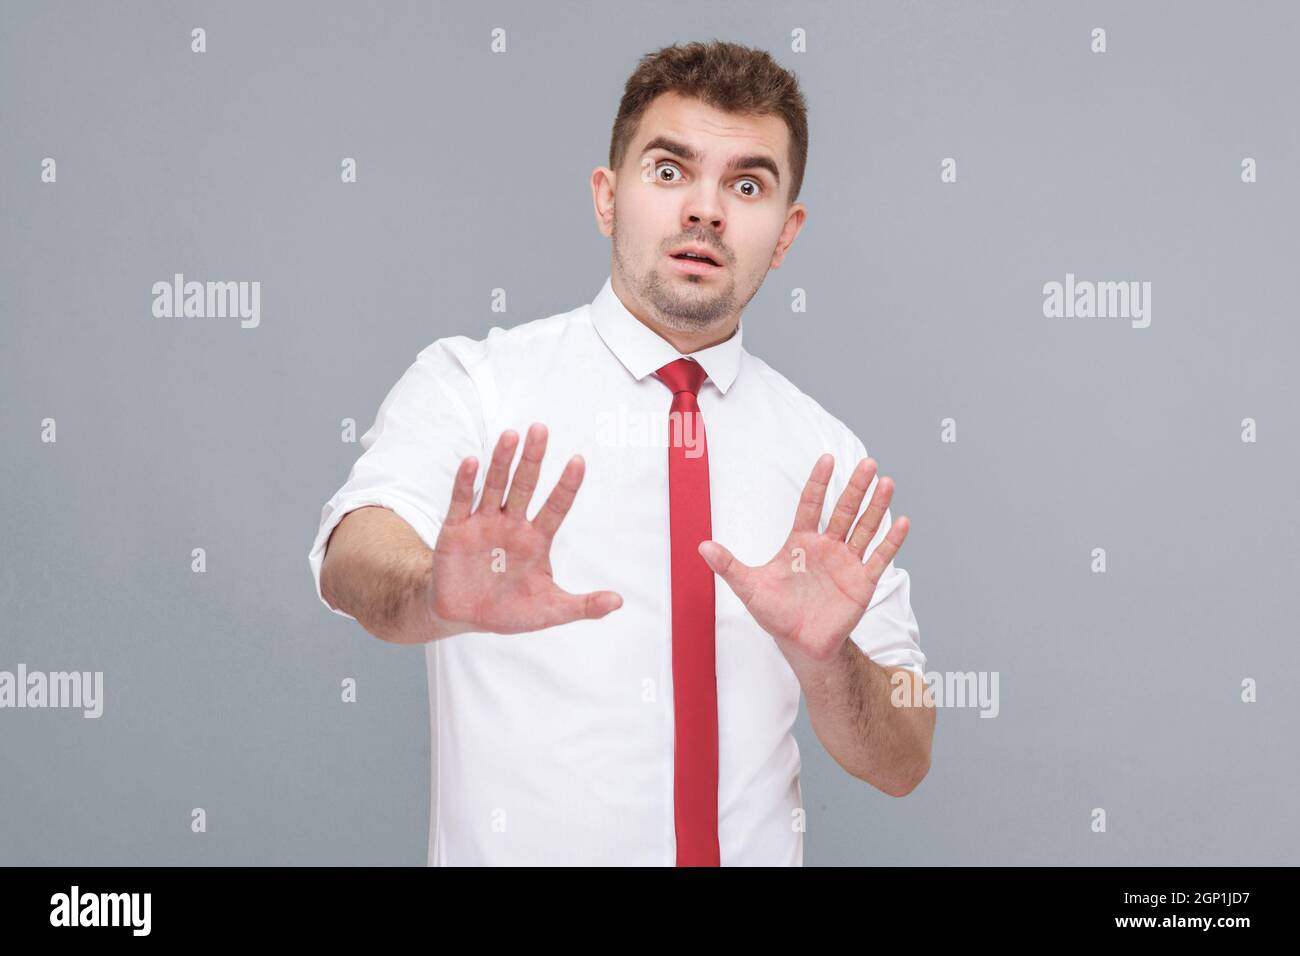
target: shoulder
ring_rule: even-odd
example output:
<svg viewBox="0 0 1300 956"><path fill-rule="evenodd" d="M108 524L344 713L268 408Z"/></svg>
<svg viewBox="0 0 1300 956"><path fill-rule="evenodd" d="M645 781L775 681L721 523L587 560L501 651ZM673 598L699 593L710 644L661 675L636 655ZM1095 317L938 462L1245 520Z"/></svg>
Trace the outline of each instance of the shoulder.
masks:
<svg viewBox="0 0 1300 956"><path fill-rule="evenodd" d="M861 441L848 425L762 359L746 351L745 358L748 372L754 375L759 384L781 411L789 414L797 424L809 430L825 450L856 460L866 454Z"/></svg>
<svg viewBox="0 0 1300 956"><path fill-rule="evenodd" d="M466 335L449 336L437 339L420 352L419 359L435 363L453 361L473 376L498 363L509 365L514 362L537 359L539 351L561 346L575 330L591 327L588 309L585 305L571 310L524 322L508 327L492 326L483 337L476 338Z"/></svg>

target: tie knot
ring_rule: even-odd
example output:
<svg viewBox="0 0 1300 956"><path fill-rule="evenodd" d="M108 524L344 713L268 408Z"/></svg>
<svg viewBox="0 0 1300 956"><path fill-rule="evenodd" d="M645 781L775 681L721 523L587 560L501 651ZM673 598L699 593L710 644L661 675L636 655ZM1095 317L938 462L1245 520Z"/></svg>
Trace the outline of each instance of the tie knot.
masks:
<svg viewBox="0 0 1300 956"><path fill-rule="evenodd" d="M700 387L707 378L707 373L698 362L685 358L679 358L658 369L656 374L674 394L687 392L696 396Z"/></svg>

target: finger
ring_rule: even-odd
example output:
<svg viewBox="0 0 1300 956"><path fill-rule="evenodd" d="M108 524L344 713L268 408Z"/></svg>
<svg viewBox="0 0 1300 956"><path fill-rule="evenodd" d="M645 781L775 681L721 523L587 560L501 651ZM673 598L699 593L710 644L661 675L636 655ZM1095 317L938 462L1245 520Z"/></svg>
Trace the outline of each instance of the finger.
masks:
<svg viewBox="0 0 1300 956"><path fill-rule="evenodd" d="M534 526L544 534L547 540L553 537L572 504L577 491L581 483L585 467L583 458L576 454L566 465L557 483L533 521Z"/></svg>
<svg viewBox="0 0 1300 956"><path fill-rule="evenodd" d="M893 481L887 475L880 478L867 508L859 519L848 539L849 550L861 559L870 541L874 538L892 497Z"/></svg>
<svg viewBox="0 0 1300 956"><path fill-rule="evenodd" d="M518 433L512 430L506 430L501 435L495 448L487 474L478 511L481 513L500 510L510 467L518 440Z"/></svg>
<svg viewBox="0 0 1300 956"><path fill-rule="evenodd" d="M538 481L540 466L547 445L547 430L544 424L534 423L528 431L521 457L510 484L510 489L506 500L505 511L510 514L526 517L528 506Z"/></svg>
<svg viewBox="0 0 1300 956"><path fill-rule="evenodd" d="M817 532L819 525L827 487L834 467L834 456L824 453L816 462L802 492L792 527L792 532L810 531Z"/></svg>
<svg viewBox="0 0 1300 956"><path fill-rule="evenodd" d="M468 518L471 512L474 494L474 478L477 470L478 462L473 456L463 459L456 474L450 504L443 524L455 524Z"/></svg>
<svg viewBox="0 0 1300 956"><path fill-rule="evenodd" d="M548 610L548 627L579 620L601 618L622 606L623 600L618 593L611 591L599 591L582 594L573 594L557 588L558 592Z"/></svg>
<svg viewBox="0 0 1300 956"><path fill-rule="evenodd" d="M876 471L876 463L869 457L859 462L840 496L825 533L837 541L843 541L860 509L864 496L871 483Z"/></svg>
<svg viewBox="0 0 1300 956"><path fill-rule="evenodd" d="M901 516L892 522L885 536L865 564L866 572L872 581L878 581L886 568L894 558L906 537L910 526L910 520L905 516Z"/></svg>
<svg viewBox="0 0 1300 956"><path fill-rule="evenodd" d="M715 541L702 541L698 547L698 551L712 570L721 577L746 607L754 592L755 584L752 573L754 569L735 559L729 550Z"/></svg>

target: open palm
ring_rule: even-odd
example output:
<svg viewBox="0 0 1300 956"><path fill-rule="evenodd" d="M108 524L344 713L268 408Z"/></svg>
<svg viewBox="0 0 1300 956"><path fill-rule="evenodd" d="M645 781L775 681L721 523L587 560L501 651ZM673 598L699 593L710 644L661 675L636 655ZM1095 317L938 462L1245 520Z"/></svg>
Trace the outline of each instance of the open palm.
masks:
<svg viewBox="0 0 1300 956"><path fill-rule="evenodd" d="M877 531L892 498L893 480L882 476L866 510L854 525L854 520L877 467L870 457L859 463L842 493L824 532L817 531L834 463L833 455L820 456L803 490L791 532L780 550L767 564L751 567L737 560L726 548L714 541L700 543L700 554L741 600L757 623L776 639L784 653L794 651L819 662L833 656L867 610L880 577L905 539L910 522L900 515L864 564L864 551Z"/></svg>
<svg viewBox="0 0 1300 956"><path fill-rule="evenodd" d="M478 507L472 509L477 459L464 458L456 475L451 502L433 551L433 566L426 606L450 633L468 631L510 634L534 631L581 619L600 618L622 605L621 596L609 590L576 595L560 588L553 579L549 556L552 539L572 504L583 477L584 463L580 456L571 457L554 489L532 521L526 515L537 482L547 438L546 428L538 422L531 426L507 496L506 488L518 438L516 431L504 431L496 444Z"/></svg>

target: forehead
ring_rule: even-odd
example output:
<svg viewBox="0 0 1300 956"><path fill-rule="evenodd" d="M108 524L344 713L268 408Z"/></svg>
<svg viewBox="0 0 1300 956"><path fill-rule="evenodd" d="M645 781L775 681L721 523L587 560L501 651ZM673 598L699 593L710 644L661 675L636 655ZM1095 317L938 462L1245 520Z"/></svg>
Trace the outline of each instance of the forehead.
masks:
<svg viewBox="0 0 1300 956"><path fill-rule="evenodd" d="M630 152L634 155L639 153L652 138L663 135L692 146L704 154L706 162L725 161L734 153L768 152L784 172L789 138L789 131L783 119L774 113L762 116L725 112L698 99L670 91L657 97L643 114Z"/></svg>

